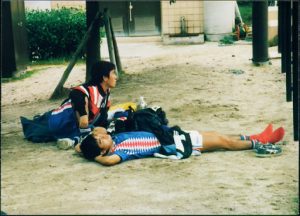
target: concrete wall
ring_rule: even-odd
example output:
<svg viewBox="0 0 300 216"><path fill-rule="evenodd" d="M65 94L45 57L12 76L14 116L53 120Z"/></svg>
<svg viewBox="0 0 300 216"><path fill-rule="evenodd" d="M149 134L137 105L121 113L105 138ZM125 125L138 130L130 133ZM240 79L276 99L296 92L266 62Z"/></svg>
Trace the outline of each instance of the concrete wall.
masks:
<svg viewBox="0 0 300 216"><path fill-rule="evenodd" d="M29 1L25 1L25 8L28 9L40 10L44 10L48 9L49 10L57 8L65 7L69 7L85 9L85 1L68 1L42 0L40 1L33 0Z"/></svg>
<svg viewBox="0 0 300 216"><path fill-rule="evenodd" d="M46 10L46 9L50 10L51 8L51 1L24 1L25 7L26 9L39 10Z"/></svg>
<svg viewBox="0 0 300 216"><path fill-rule="evenodd" d="M86 6L86 2L84 1L51 1L51 8L54 8L69 7L84 9L85 11Z"/></svg>
<svg viewBox="0 0 300 216"><path fill-rule="evenodd" d="M171 34L179 34L181 31L181 18L184 17L185 19L187 33L191 33L193 34L197 33L202 34L204 30L203 15L203 1L178 1L170 5L169 1L161 1L161 6L162 28L162 35Z"/></svg>
<svg viewBox="0 0 300 216"><path fill-rule="evenodd" d="M274 37L278 35L278 7L276 6L269 6L268 9L268 39L269 41L273 39Z"/></svg>

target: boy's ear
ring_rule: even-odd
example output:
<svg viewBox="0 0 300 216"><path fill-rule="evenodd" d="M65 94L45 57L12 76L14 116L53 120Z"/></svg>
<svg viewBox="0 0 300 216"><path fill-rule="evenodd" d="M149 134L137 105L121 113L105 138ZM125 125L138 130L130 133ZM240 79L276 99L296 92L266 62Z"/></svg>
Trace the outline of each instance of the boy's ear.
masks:
<svg viewBox="0 0 300 216"><path fill-rule="evenodd" d="M103 77L103 81L107 81L108 79L108 77L104 76Z"/></svg>

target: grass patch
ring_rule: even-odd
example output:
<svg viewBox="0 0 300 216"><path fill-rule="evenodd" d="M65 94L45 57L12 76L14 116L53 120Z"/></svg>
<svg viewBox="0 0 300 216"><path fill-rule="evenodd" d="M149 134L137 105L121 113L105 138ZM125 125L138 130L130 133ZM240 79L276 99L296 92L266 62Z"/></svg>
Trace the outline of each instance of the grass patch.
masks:
<svg viewBox="0 0 300 216"><path fill-rule="evenodd" d="M45 60L32 61L30 64L31 66L40 65L65 65L69 64L69 63L71 59L71 57L69 58L63 57L61 58L53 58ZM85 59L78 59L76 63L77 64L85 64Z"/></svg>
<svg viewBox="0 0 300 216"><path fill-rule="evenodd" d="M34 74L41 70L42 69L35 69L33 70L27 71L17 76L9 78L3 78L1 79L1 83L5 83L17 81L22 80L26 78L30 77Z"/></svg>
<svg viewBox="0 0 300 216"><path fill-rule="evenodd" d="M32 67L32 69L22 72L15 76L8 78L1 78L1 83L5 83L17 81L25 79L42 70L45 70L45 67L38 67L41 66L49 66L58 65L62 66L63 65L67 66L69 63L71 58L66 58L61 57L63 58L53 58L48 60L44 60L34 61L28 64L28 67ZM75 65L78 64L86 64L85 59L78 59Z"/></svg>
<svg viewBox="0 0 300 216"><path fill-rule="evenodd" d="M72 58L61 57L63 58L52 58L48 60L45 60L33 61L26 66L31 67L33 68L29 70L25 70L24 72L18 73L15 76L7 78L1 78L1 83L5 83L17 81L25 79L42 70L45 70L45 65L46 66L61 65L59 66L65 65L66 67L69 63L71 59ZM75 65L75 66L79 64L85 64L85 59L78 59ZM38 67L40 66L44 66L44 67Z"/></svg>
<svg viewBox="0 0 300 216"><path fill-rule="evenodd" d="M233 37L231 36L224 36L219 42L220 45L226 45L233 44L235 41Z"/></svg>
<svg viewBox="0 0 300 216"><path fill-rule="evenodd" d="M294 205L293 210L295 214L295 215L299 215L299 197L294 197L293 200L293 202L295 206Z"/></svg>

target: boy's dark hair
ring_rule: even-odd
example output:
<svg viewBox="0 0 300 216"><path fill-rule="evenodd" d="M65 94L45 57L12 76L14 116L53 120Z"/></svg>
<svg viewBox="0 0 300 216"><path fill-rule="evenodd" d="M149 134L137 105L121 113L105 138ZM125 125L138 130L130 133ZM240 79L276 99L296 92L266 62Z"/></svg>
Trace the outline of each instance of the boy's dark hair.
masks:
<svg viewBox="0 0 300 216"><path fill-rule="evenodd" d="M90 84L95 85L99 84L100 81L100 84L103 80L103 76L108 77L109 77L110 71L114 70L115 69L115 65L113 63L106 61L99 61L95 63L94 63L91 69L91 78L89 82Z"/></svg>
<svg viewBox="0 0 300 216"><path fill-rule="evenodd" d="M81 152L82 152L84 157L89 160L94 160L95 157L100 155L101 154L101 150L98 145L97 141L95 139L92 134L89 134L83 139L80 145Z"/></svg>

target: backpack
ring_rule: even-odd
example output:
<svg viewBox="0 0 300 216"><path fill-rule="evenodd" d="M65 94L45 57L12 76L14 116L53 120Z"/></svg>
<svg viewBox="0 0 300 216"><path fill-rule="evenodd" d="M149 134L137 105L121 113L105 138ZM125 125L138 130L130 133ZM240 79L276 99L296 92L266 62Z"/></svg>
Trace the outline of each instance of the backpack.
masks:
<svg viewBox="0 0 300 216"><path fill-rule="evenodd" d="M50 111L40 115L38 115L34 116L33 120L28 119L22 116L20 118L21 123L23 132L26 140L27 139L28 140L36 143L47 142L55 141L56 139L54 135L50 129L49 128L48 124L49 116L51 115L51 111Z"/></svg>

